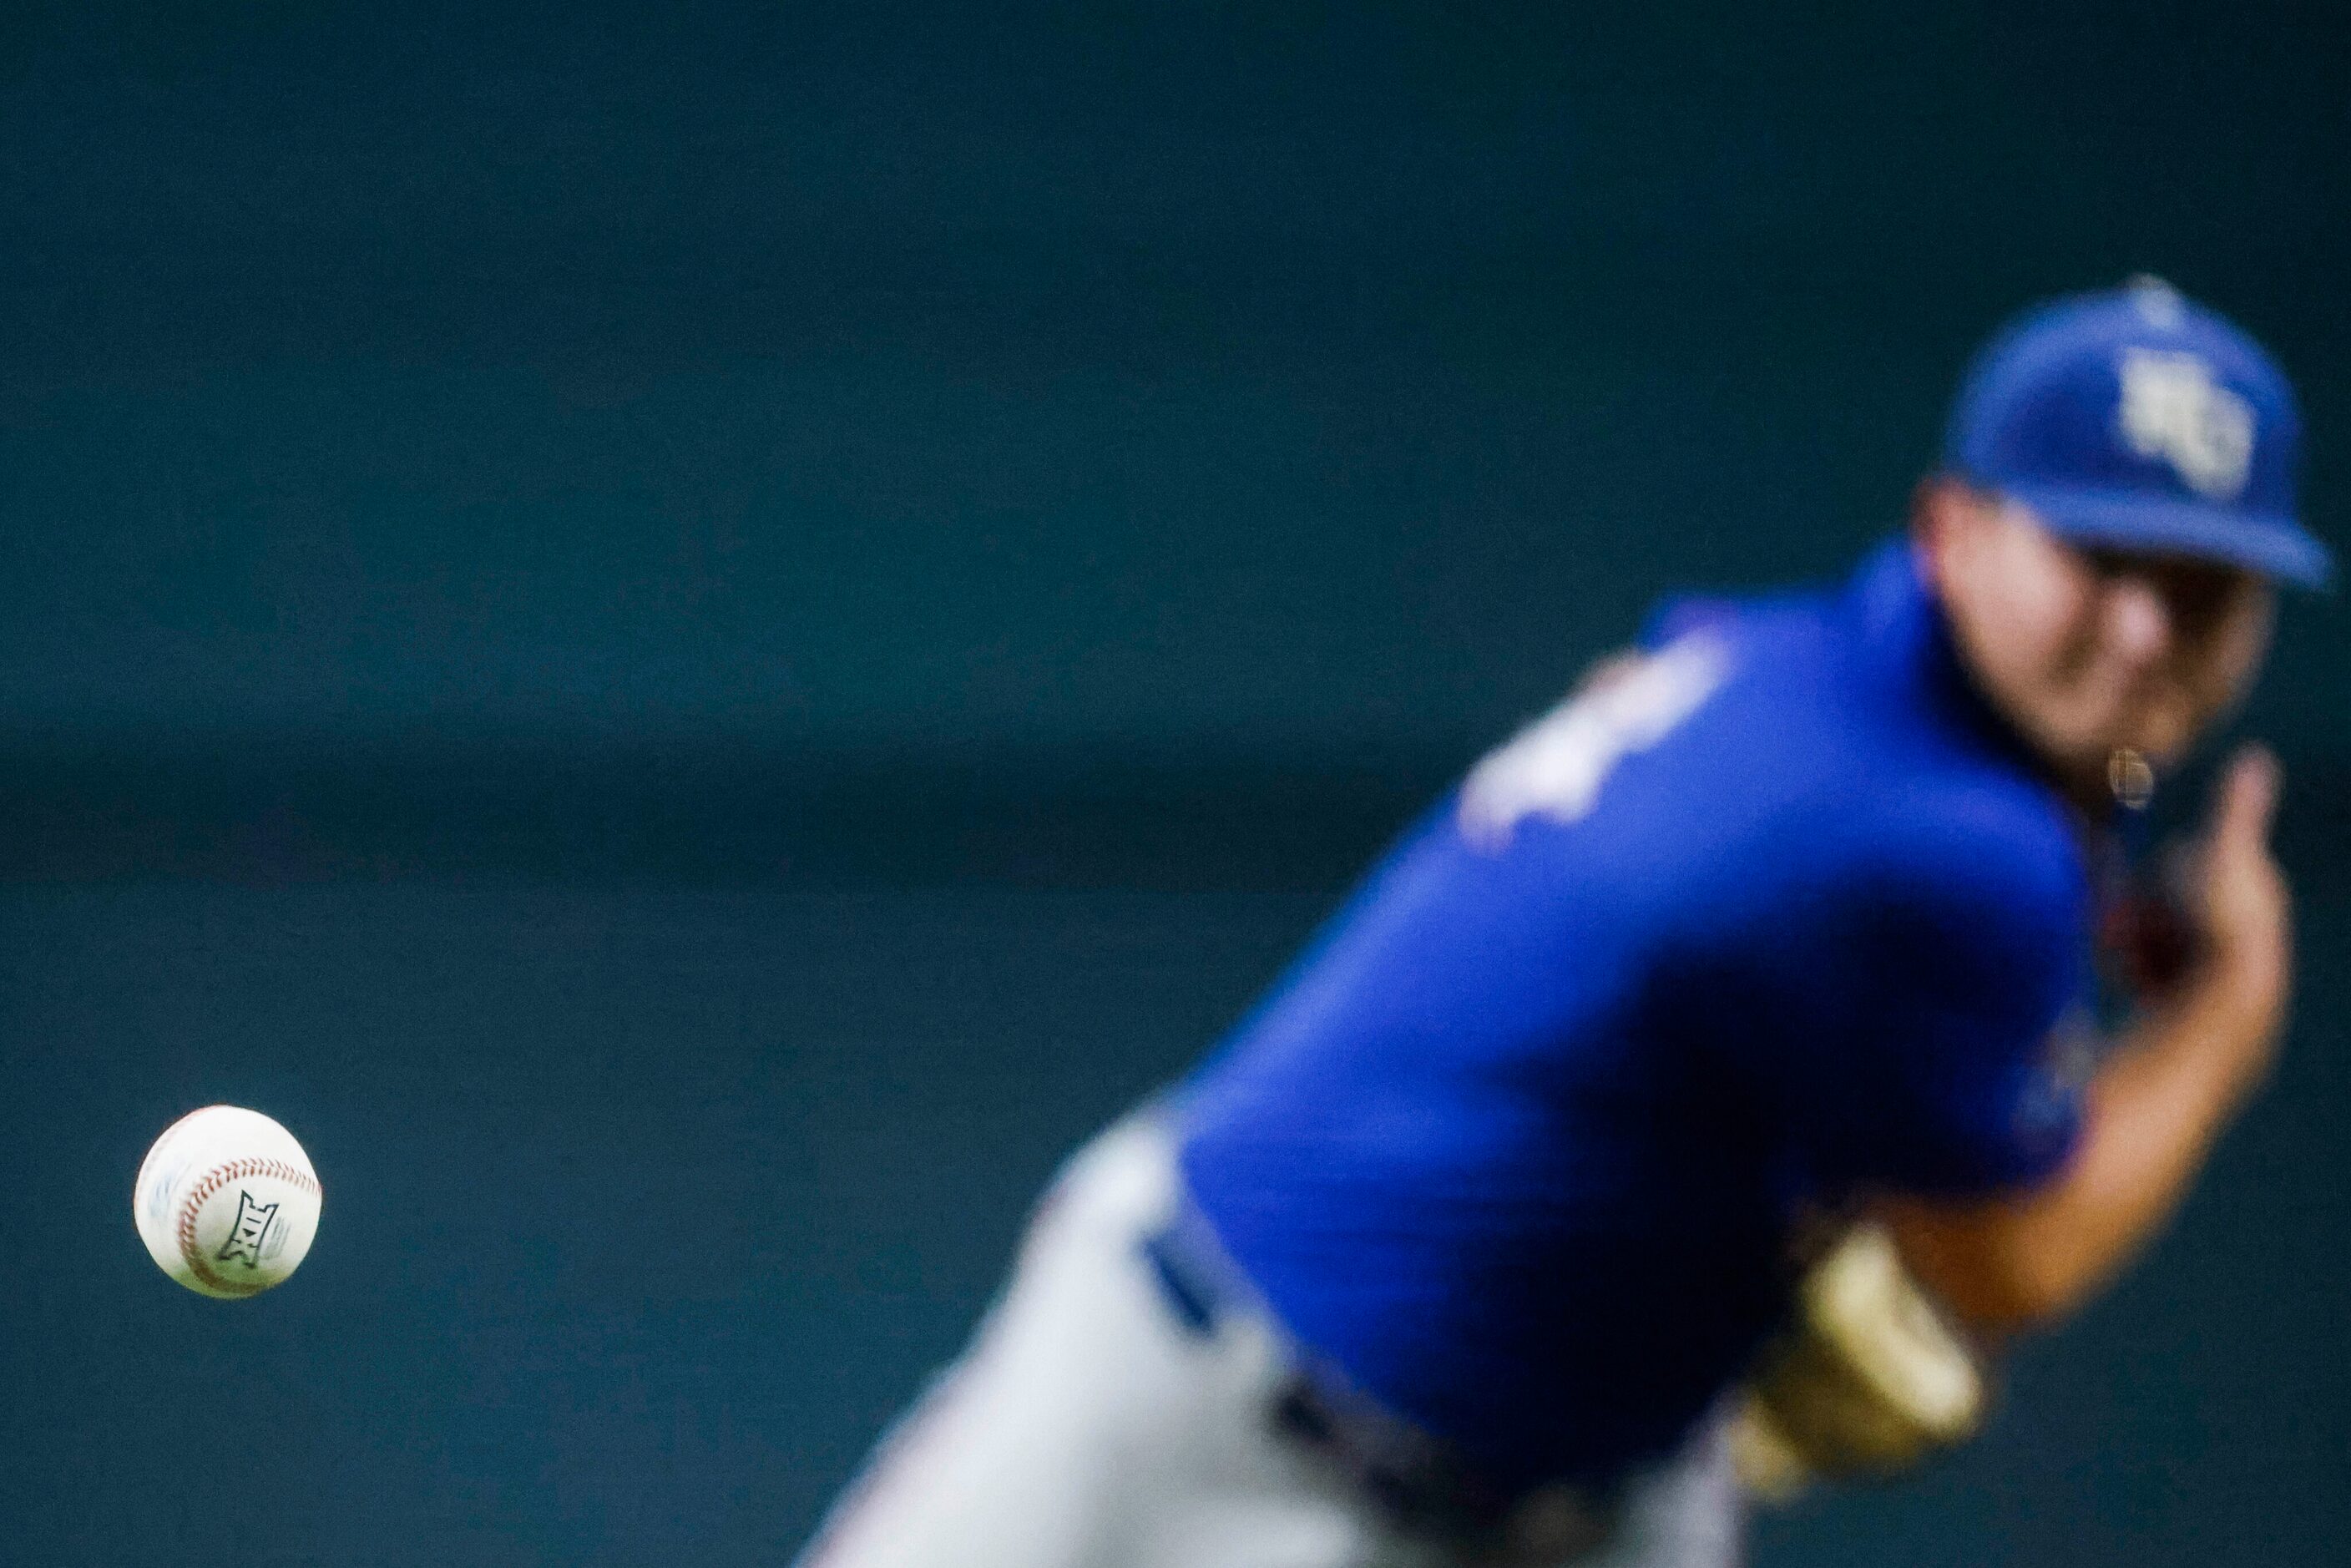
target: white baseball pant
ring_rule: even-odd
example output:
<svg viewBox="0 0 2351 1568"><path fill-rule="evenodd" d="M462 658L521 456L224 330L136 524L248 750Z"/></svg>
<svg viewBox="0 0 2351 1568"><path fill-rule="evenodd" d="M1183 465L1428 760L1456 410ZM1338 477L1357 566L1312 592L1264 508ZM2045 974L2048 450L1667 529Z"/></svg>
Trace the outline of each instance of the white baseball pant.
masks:
<svg viewBox="0 0 2351 1568"><path fill-rule="evenodd" d="M1719 1435L1711 1426L1677 1458L1633 1479L1599 1545L1562 1546L1558 1522L1532 1505L1493 1538L1475 1547L1407 1531L1338 1465L1280 1429L1270 1415L1293 1374L1280 1334L1258 1312L1222 1312L1207 1333L1178 1320L1139 1243L1171 1214L1178 1194L1172 1134L1147 1114L1117 1124L1071 1161L1031 1227L1009 1284L967 1349L883 1441L799 1561L799 1568L1728 1568L1740 1560L1744 1507Z"/></svg>

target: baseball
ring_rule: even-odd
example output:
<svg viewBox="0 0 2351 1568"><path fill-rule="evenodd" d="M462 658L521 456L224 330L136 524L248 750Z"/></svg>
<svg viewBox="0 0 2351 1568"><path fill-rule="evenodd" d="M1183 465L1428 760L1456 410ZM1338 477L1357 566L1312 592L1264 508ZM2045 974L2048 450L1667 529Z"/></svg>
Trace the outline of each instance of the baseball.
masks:
<svg viewBox="0 0 2351 1568"><path fill-rule="evenodd" d="M300 1264L313 1242L321 1206L321 1189L305 1151L281 1124L259 1112L215 1104L188 1113L160 1136L141 1164L133 1190L133 1215L138 1232L157 1265L179 1284L205 1296L231 1299L253 1296L283 1281Z"/></svg>

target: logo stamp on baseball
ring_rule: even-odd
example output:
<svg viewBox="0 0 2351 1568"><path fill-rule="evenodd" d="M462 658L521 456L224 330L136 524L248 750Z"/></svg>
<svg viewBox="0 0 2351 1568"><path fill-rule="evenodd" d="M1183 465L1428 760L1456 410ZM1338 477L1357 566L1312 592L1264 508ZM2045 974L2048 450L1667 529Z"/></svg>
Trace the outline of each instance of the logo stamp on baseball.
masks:
<svg viewBox="0 0 2351 1568"><path fill-rule="evenodd" d="M215 1105L192 1112L167 1129L149 1152L133 1186L133 1215L138 1232L159 1268L179 1283L207 1297L235 1299L255 1295L281 1282L298 1268L316 1238L322 1192L306 1152L287 1130L267 1115L238 1107Z"/></svg>

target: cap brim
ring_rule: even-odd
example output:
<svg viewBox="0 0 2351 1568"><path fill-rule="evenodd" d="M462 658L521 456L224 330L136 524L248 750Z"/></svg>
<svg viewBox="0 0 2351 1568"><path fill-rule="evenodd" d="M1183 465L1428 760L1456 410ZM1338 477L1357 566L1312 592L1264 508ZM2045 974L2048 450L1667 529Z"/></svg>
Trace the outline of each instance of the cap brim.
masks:
<svg viewBox="0 0 2351 1568"><path fill-rule="evenodd" d="M1998 489L2032 509L2053 531L2072 538L2127 549L2201 558L2236 566L2297 586L2314 589L2329 586L2334 572L2326 547L2288 516L2084 487L2025 483L2001 485Z"/></svg>

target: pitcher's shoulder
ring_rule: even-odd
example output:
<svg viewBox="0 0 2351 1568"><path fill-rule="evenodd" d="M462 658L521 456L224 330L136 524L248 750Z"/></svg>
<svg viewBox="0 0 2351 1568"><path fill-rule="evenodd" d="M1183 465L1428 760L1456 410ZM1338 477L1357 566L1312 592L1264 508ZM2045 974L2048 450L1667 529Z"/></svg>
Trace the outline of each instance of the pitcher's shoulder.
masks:
<svg viewBox="0 0 2351 1568"><path fill-rule="evenodd" d="M2047 938L2074 931L2086 922L2091 886L2083 840L2067 810L2053 793L2023 777L1990 767L1924 767L1872 781L1836 811L1834 871L1845 896L1871 907L1923 915L1961 937L1992 939L2023 931Z"/></svg>

